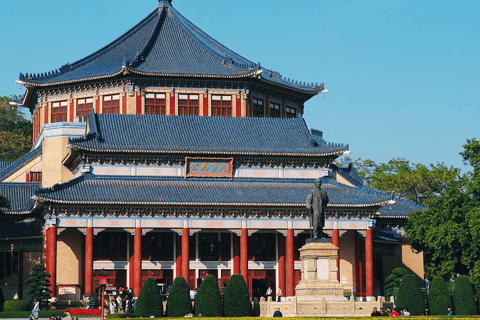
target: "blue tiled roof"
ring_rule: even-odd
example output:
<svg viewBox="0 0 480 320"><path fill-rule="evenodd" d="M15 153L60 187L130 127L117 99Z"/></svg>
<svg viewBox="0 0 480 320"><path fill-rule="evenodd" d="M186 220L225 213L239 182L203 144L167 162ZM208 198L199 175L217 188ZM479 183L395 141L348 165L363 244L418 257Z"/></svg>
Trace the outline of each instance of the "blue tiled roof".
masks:
<svg viewBox="0 0 480 320"><path fill-rule="evenodd" d="M312 138L303 118L259 118L244 117L240 118L222 117L138 115L92 114L88 116L89 131L86 137L70 139L70 144L75 148L98 151L119 152L145 152L197 154L202 153L206 154L283 155L309 155L320 156L333 155L337 156L348 149L348 145L320 143Z"/></svg>
<svg viewBox="0 0 480 320"><path fill-rule="evenodd" d="M159 76L183 76L227 78L252 77L260 77L266 81L306 93L316 94L324 89L323 84L304 83L287 79L276 72L262 67L227 48L204 32L183 16L172 6L167 2L161 2L159 7L138 24L126 33L105 47L81 60L71 64L64 65L58 70L51 72L39 74L20 74L20 80L33 86L45 86L112 77L126 72L136 74Z"/></svg>
<svg viewBox="0 0 480 320"><path fill-rule="evenodd" d="M50 188L39 190L36 194L37 198L59 203L87 205L88 204L107 205L112 204L165 205L220 205L243 206L282 206L301 207L305 206L306 197L310 189L314 187L313 183L284 183L280 181L264 182L239 182L227 180L221 180L217 182L179 179L172 179L171 181L150 179L146 180L141 177L122 177L105 179L88 174L61 185L56 185ZM372 194L366 194L355 188L343 187L325 179L323 187L327 192L330 199L329 206L338 207L371 207L385 204L388 198Z"/></svg>
<svg viewBox="0 0 480 320"><path fill-rule="evenodd" d="M21 221L3 222L0 226L0 239L11 238L42 238L42 223L36 219L32 218Z"/></svg>
<svg viewBox="0 0 480 320"><path fill-rule="evenodd" d="M362 180L359 175L352 163L349 163L351 164L342 167L336 166L338 165L332 164L330 165L332 169L336 171L343 177L354 185L358 187L362 187L364 185Z"/></svg>
<svg viewBox="0 0 480 320"><path fill-rule="evenodd" d="M423 211L427 209L426 207L417 205L414 202L398 198L394 198L395 204L388 204L383 207L379 210L380 214L380 218L407 218L409 214L413 212L422 210Z"/></svg>
<svg viewBox="0 0 480 320"><path fill-rule="evenodd" d="M11 207L10 209L6 208L1 208L1 210L8 214L25 214L30 212L35 202L32 198L36 191L41 188L41 184L35 183L0 183L0 194L6 196L9 201L10 201Z"/></svg>
<svg viewBox="0 0 480 320"><path fill-rule="evenodd" d="M13 161L0 161L0 174L15 162Z"/></svg>
<svg viewBox="0 0 480 320"><path fill-rule="evenodd" d="M8 167L6 168L2 171L0 171L0 181L2 181L10 176L16 172L25 165L36 158L37 157L42 154L42 145L40 145L40 146L30 152L16 161Z"/></svg>

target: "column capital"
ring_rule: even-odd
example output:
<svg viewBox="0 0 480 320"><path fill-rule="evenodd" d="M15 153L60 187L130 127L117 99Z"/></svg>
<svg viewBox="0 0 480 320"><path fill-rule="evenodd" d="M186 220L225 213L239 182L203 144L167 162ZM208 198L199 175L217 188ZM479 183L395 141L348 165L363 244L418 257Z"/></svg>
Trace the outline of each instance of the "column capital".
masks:
<svg viewBox="0 0 480 320"><path fill-rule="evenodd" d="M189 228L189 221L190 220L187 219L183 220L183 228Z"/></svg>

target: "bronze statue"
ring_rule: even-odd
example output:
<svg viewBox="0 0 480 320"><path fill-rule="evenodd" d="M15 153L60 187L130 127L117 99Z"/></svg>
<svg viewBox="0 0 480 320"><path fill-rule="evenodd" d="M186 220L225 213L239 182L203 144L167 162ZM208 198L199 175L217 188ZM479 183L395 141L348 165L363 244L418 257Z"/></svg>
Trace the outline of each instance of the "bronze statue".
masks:
<svg viewBox="0 0 480 320"><path fill-rule="evenodd" d="M315 182L315 188L310 190L306 201L306 207L308 211L309 209L311 228L313 224L313 239L321 238L323 233L323 229L325 225L325 213L327 205L329 201L328 195L325 191L321 189L322 183L321 179L317 179Z"/></svg>

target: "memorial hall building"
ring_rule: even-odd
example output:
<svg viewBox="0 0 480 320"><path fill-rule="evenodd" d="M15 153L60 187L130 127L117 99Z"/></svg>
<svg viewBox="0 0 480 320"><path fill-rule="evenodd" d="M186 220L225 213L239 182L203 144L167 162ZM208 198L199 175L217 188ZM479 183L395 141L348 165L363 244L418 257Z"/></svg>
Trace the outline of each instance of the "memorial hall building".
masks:
<svg viewBox="0 0 480 320"><path fill-rule="evenodd" d="M16 103L31 110L34 136L32 150L16 162L0 162L0 193L8 197L12 205L10 209L5 208L0 228L0 283L6 298L26 298L26 279L33 263L43 262L51 275L52 295L61 300L80 300L82 296L91 296L99 286L98 275L104 268L113 287L133 288L136 297L145 279L153 276L164 292L177 276L184 276L192 292L207 275L215 275L221 288L226 286L232 274L243 274L252 297L264 296L268 287L286 297L295 295L295 287L300 278L299 250L310 236L309 213L306 209L306 198L316 179L321 179L329 198L324 232L339 249L337 275L345 294L370 297L384 294L384 280L395 267L404 267L423 279L423 255L413 251L404 236L403 228L409 213L422 209L409 202L366 187L353 166L340 167L334 162L348 152L349 145L326 141L322 131L311 128L323 123L310 123L304 116L304 103L316 95L326 92L324 85L293 80L248 59L221 44L177 11L170 0L159 0L152 12L118 39L79 61L42 74L21 73L18 81L27 91Z"/></svg>

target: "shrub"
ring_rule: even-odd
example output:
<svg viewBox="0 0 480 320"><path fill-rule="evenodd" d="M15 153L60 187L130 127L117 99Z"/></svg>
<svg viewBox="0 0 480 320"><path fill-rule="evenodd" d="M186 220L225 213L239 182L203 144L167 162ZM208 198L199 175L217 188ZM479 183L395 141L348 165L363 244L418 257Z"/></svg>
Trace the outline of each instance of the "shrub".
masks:
<svg viewBox="0 0 480 320"><path fill-rule="evenodd" d="M11 312L26 311L27 306L25 301L21 300L9 300L5 302L4 303L4 309L3 307L4 312Z"/></svg>
<svg viewBox="0 0 480 320"><path fill-rule="evenodd" d="M224 309L225 317L244 317L249 316L251 307L249 295L247 287L244 279L242 275L234 274L230 279L224 294Z"/></svg>
<svg viewBox="0 0 480 320"><path fill-rule="evenodd" d="M455 282L455 285L453 293L453 298L455 315L477 315L477 310L474 292L473 287L468 277L464 276L459 276Z"/></svg>
<svg viewBox="0 0 480 320"><path fill-rule="evenodd" d="M203 317L222 317L221 302L221 297L220 292L216 278L211 275L207 275L203 280L199 288L195 298L195 315L197 316L201 313Z"/></svg>
<svg viewBox="0 0 480 320"><path fill-rule="evenodd" d="M167 302L166 313L166 317L184 317L186 313L192 313L192 305L189 290L186 282L183 277L176 277L172 286L169 293Z"/></svg>
<svg viewBox="0 0 480 320"><path fill-rule="evenodd" d="M401 308L408 308L412 316L415 315L422 315L424 308L424 303L423 294L417 280L416 276L411 274L407 274L401 280L397 296L396 303L396 307Z"/></svg>
<svg viewBox="0 0 480 320"><path fill-rule="evenodd" d="M113 313L115 314L109 314L108 313L107 318L119 319L117 318L134 318L136 317L135 314L131 313L126 313L122 314L118 313Z"/></svg>
<svg viewBox="0 0 480 320"><path fill-rule="evenodd" d="M401 279L408 273L406 269L402 268L394 268L392 272L385 280L385 288L387 301L390 296L395 296L395 290L399 288Z"/></svg>
<svg viewBox="0 0 480 320"><path fill-rule="evenodd" d="M435 277L432 282L429 292L428 297L428 302L429 310L431 315L446 315L448 307L451 306L450 296L446 285L442 277Z"/></svg>
<svg viewBox="0 0 480 320"><path fill-rule="evenodd" d="M134 310L136 317L148 317L152 316L159 317L163 316L163 307L162 300L159 289L154 278L148 278L141 288L136 304L135 310Z"/></svg>
<svg viewBox="0 0 480 320"><path fill-rule="evenodd" d="M32 303L37 300L40 301L40 307L47 307L51 291L47 288L51 285L47 277L51 277L50 273L45 272L45 266L42 264L34 264L31 269L31 276L25 281L29 284L27 290L28 298L28 302Z"/></svg>

